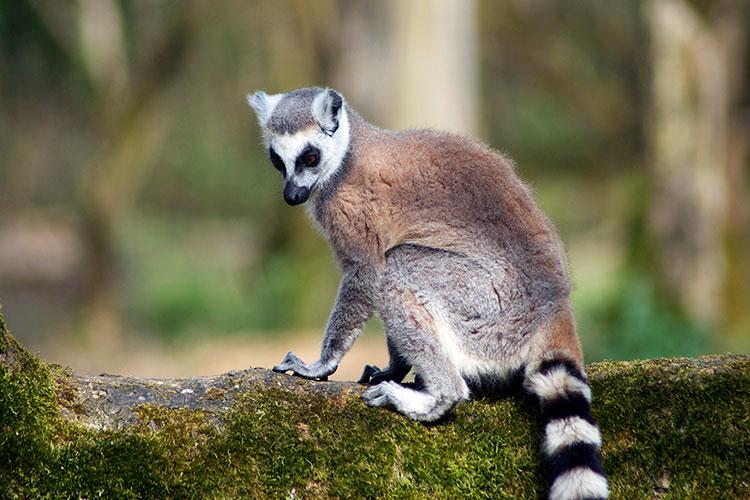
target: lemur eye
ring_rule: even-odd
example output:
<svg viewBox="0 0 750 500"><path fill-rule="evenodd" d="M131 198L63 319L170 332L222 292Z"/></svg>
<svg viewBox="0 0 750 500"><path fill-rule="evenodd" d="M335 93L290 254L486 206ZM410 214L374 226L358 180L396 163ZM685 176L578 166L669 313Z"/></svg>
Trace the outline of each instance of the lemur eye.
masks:
<svg viewBox="0 0 750 500"><path fill-rule="evenodd" d="M298 167L311 168L317 166L320 160L320 151L315 147L309 144L299 155L296 160L296 164Z"/></svg>
<svg viewBox="0 0 750 500"><path fill-rule="evenodd" d="M283 161L273 148L269 148L269 155L271 162L275 168L281 172L282 174L286 175L286 171L285 166Z"/></svg>
<svg viewBox="0 0 750 500"><path fill-rule="evenodd" d="M306 167L314 167L318 162L318 155L314 153L309 153L303 157L303 161Z"/></svg>

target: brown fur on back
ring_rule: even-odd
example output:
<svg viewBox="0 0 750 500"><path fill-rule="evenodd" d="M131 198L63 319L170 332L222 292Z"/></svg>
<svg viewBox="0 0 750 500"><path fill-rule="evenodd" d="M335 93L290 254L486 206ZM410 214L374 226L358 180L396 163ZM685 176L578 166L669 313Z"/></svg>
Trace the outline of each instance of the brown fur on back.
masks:
<svg viewBox="0 0 750 500"><path fill-rule="evenodd" d="M500 260L507 263L508 272L516 276L523 293L548 301L564 301L570 289L562 245L552 225L533 201L529 190L516 175L510 161L496 151L471 139L429 130L388 131L371 126L350 110L352 129L351 151L346 173L334 193L316 208L316 217L326 233L339 259L371 262L376 266L383 266L385 251L406 243L455 252L474 258Z"/></svg>

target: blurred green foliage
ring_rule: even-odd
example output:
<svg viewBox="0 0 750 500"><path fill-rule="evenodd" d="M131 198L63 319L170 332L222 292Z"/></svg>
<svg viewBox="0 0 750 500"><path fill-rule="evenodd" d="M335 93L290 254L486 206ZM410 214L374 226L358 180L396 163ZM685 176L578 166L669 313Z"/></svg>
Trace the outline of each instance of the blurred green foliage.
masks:
<svg viewBox="0 0 750 500"><path fill-rule="evenodd" d="M231 227L226 219L204 220L194 218L170 219L138 216L137 222L127 224L122 234L127 295L132 298L129 307L134 326L141 331L151 331L175 339L191 334L220 333L261 334L265 331L320 325L325 321L337 281L337 269L324 251L310 263L302 261L291 251L273 252L256 262L248 260L253 249L251 230L246 220L235 221ZM327 270L332 274L324 283L308 283L305 278L312 274L305 267L314 265ZM314 307L302 310L291 307L302 303L311 295L318 298Z"/></svg>
<svg viewBox="0 0 750 500"><path fill-rule="evenodd" d="M695 356L719 348L708 332L689 322L664 300L659 298L651 279L635 274L624 277L614 290L596 305L583 304L583 313L578 318L588 358L592 360L609 359L631 359L665 357L678 353L682 356Z"/></svg>

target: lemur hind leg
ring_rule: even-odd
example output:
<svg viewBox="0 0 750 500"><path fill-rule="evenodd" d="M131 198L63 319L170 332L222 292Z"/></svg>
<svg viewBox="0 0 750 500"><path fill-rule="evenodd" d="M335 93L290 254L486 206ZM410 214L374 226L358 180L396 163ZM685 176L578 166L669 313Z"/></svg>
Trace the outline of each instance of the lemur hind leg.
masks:
<svg viewBox="0 0 750 500"><path fill-rule="evenodd" d="M390 406L399 412L413 419L426 422L436 421L452 411L459 402L468 399L469 393L467 385L457 369L445 355L439 341L436 329L441 327L427 309L411 301L417 297L412 290L402 290L405 296L402 303L393 302L390 308L392 313L385 322L389 337L394 339L394 343L400 354L411 362L421 381L421 389L407 387L393 381L386 381L371 386L362 394L369 406Z"/></svg>
<svg viewBox="0 0 750 500"><path fill-rule="evenodd" d="M393 345L393 342L387 338L387 343L389 355L389 365L385 369L381 369L373 365L366 365L362 375L357 383L363 384L376 385L385 381L390 381L401 382L408 373L411 368L411 364L406 361L398 352Z"/></svg>
<svg viewBox="0 0 750 500"><path fill-rule="evenodd" d="M441 302L438 297L431 295L431 288L423 283L424 266L435 257L431 251L425 252L419 248L404 246L389 252L384 275L380 311L391 351L413 367L420 381L416 388L407 387L392 381L385 381L370 387L363 393L363 397L370 406L389 406L415 420L430 422L438 420L450 412L460 401L469 399L469 389L458 369L448 357L441 339L452 334L450 323L441 315ZM433 261L433 265L439 266L440 261Z"/></svg>

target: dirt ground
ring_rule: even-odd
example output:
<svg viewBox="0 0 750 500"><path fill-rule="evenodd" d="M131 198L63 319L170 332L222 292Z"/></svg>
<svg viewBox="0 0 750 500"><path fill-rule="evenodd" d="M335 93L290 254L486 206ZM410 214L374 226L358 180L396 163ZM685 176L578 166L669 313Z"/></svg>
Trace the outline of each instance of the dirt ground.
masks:
<svg viewBox="0 0 750 500"><path fill-rule="evenodd" d="M322 333L307 332L296 335L282 335L276 339L265 337L239 336L196 340L174 345L163 344L147 339L130 340L123 349L115 352L100 352L95 349L69 342L61 343L51 342L32 347L43 359L69 367L78 373L91 374L105 373L143 377L170 378L218 374L233 370L251 367L262 367L269 368L280 361L288 351L292 351L306 362L312 362L318 358ZM367 332L359 338L352 349L344 358L336 373L329 377L334 380L358 380L365 364L375 364L381 367L387 366L387 350L382 332Z"/></svg>

